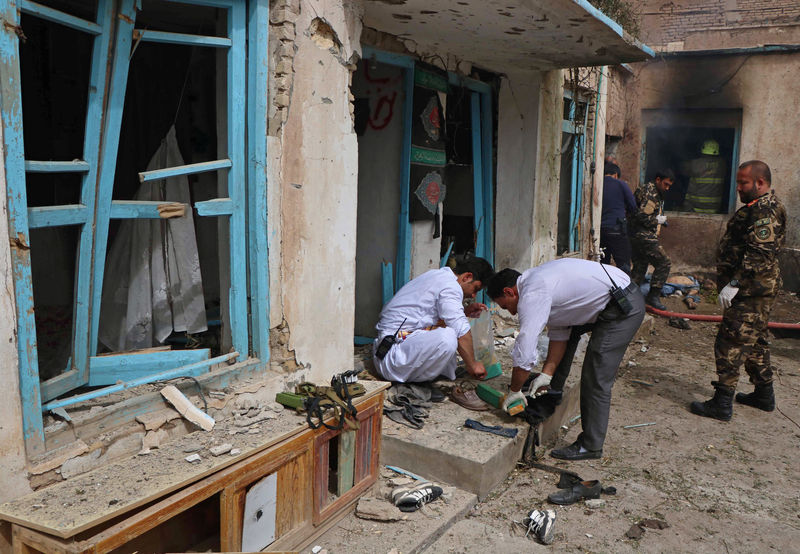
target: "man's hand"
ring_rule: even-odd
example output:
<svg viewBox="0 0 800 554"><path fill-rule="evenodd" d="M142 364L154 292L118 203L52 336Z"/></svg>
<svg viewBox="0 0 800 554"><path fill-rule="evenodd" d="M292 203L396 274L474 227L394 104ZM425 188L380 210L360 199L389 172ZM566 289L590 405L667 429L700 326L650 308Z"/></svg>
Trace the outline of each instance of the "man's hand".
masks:
<svg viewBox="0 0 800 554"><path fill-rule="evenodd" d="M666 223L667 219L668 218L664 215L658 215L656 218L657 224L662 225L663 225Z"/></svg>
<svg viewBox="0 0 800 554"><path fill-rule="evenodd" d="M483 310L488 310L488 308L485 304L477 302L473 302L466 306L464 310L466 316L470 318L477 318Z"/></svg>
<svg viewBox="0 0 800 554"><path fill-rule="evenodd" d="M508 407L518 401L521 401L527 407L527 401L524 394L520 391L515 392L510 392L506 396L502 406L502 409L508 413Z"/></svg>
<svg viewBox="0 0 800 554"><path fill-rule="evenodd" d="M531 396L536 397L543 395L547 392L547 388L551 382L552 376L545 373L541 373L540 375L535 378L530 388Z"/></svg>
<svg viewBox="0 0 800 554"><path fill-rule="evenodd" d="M474 377L481 380L485 378L487 374L486 370L484 366L481 362L476 361L472 367L467 366L466 368L468 372Z"/></svg>
<svg viewBox="0 0 800 554"><path fill-rule="evenodd" d="M718 301L721 306L725 309L731 308L730 307L733 299L739 291L739 288L732 286L729 282L720 292L718 296Z"/></svg>

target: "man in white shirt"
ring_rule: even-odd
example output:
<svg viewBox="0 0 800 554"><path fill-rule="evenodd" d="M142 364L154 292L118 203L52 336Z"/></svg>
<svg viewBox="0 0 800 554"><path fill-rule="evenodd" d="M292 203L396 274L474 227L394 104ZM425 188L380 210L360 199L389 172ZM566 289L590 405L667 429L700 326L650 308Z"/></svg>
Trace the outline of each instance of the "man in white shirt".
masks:
<svg viewBox="0 0 800 554"><path fill-rule="evenodd" d="M592 330L582 367L581 384L581 423L583 431L572 445L551 452L552 457L569 460L600 458L608 424L612 388L618 367L629 344L644 317L644 300L635 283L620 269L587 260L565 258L552 261L521 273L507 268L497 273L487 284L487 293L496 303L513 314L519 314L520 331L512 352L513 368L510 392L505 401L504 409L516 400L528 401L520 390L538 361L537 338L547 324L549 331L549 349L540 375L534 379L530 391L534 396L549 384L554 390L561 390L568 375L577 344L582 333ZM630 308L627 314L611 296L612 281L624 291Z"/></svg>
<svg viewBox="0 0 800 554"><path fill-rule="evenodd" d="M375 368L382 377L392 382L415 383L428 382L440 377L455 379L456 351L462 356L467 373L479 379L485 377L486 371L483 365L475 359L468 317L475 317L487 307L481 303L472 303L465 309L463 304L464 298L474 298L494 272L491 265L483 258L471 257L459 263L454 270L448 267L428 271L404 285L383 308L376 326L378 333L373 348ZM389 346L388 351L382 353L381 342Z"/></svg>

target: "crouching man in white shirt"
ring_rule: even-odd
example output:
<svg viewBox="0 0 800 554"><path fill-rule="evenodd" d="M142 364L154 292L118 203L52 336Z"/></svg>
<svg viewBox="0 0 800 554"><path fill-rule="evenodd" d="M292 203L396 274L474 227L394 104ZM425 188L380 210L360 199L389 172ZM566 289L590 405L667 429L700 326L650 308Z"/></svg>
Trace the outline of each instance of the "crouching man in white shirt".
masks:
<svg viewBox="0 0 800 554"><path fill-rule="evenodd" d="M540 374L532 383L530 390L533 395L549 384L554 390L562 390L581 334L588 331L592 332L583 363L580 387L581 423L583 431L572 445L551 451L551 457L569 460L600 458L608 425L612 389L618 368L628 345L642 322L645 311L643 298L638 288L622 270L592 261L566 258L552 261L520 273L508 267L497 273L487 284L487 293L492 300L511 313L519 315L520 331L512 351L513 369L510 391L504 409L516 400L528 401L520 391L530 372L538 362L537 338L547 324L549 332L549 349ZM628 300L627 313L611 296L612 280Z"/></svg>
<svg viewBox="0 0 800 554"><path fill-rule="evenodd" d="M488 307L481 303L470 303L465 310L463 303L465 298L474 298L494 272L492 266L483 258L471 257L457 264L455 271L447 267L428 271L404 285L383 308L376 326L378 333L373 348L375 369L382 377L392 382L421 383L440 378L455 379L456 351L462 356L467 373L481 380L487 374L484 365L475 359L468 317L476 317Z"/></svg>

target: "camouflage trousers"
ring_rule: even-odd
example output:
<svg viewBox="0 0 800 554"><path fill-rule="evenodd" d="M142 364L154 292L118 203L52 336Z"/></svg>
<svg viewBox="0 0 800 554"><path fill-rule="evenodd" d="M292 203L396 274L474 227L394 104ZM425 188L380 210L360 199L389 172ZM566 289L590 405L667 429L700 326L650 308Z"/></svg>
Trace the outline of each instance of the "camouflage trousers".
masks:
<svg viewBox="0 0 800 554"><path fill-rule="evenodd" d="M725 310L716 339L714 348L718 381L711 384L733 390L737 387L739 375L739 369L743 361L751 383L755 385L769 384L774 380L770 364L769 344L767 338L769 316L776 296L734 297L731 307Z"/></svg>
<svg viewBox="0 0 800 554"><path fill-rule="evenodd" d="M644 236L635 234L630 237L632 252L632 264L631 279L638 284L642 284L649 264L653 264L654 268L650 283L651 288L662 288L668 277L671 265L670 259L662 247L658 244L658 238L654 236Z"/></svg>

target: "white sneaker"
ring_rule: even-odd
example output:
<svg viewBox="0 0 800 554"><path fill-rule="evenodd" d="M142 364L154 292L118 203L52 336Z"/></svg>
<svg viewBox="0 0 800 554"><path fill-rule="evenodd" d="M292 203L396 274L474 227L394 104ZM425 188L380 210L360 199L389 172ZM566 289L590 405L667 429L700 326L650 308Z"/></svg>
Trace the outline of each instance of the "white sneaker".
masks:
<svg viewBox="0 0 800 554"><path fill-rule="evenodd" d="M555 511L551 509L545 510L539 510L533 509L523 521L523 525L527 526L526 536L530 533L534 533L541 542L546 545L552 544L554 532L554 524L556 516Z"/></svg>

